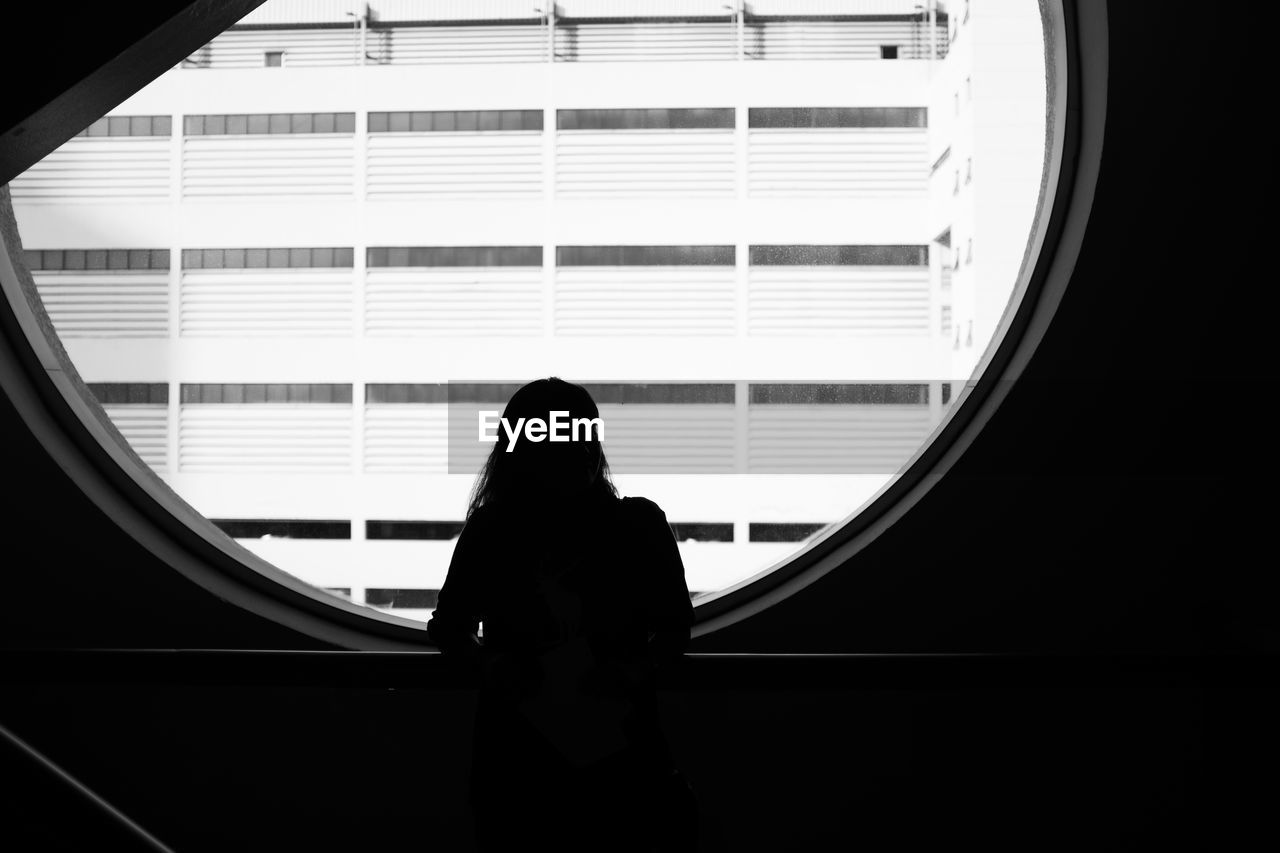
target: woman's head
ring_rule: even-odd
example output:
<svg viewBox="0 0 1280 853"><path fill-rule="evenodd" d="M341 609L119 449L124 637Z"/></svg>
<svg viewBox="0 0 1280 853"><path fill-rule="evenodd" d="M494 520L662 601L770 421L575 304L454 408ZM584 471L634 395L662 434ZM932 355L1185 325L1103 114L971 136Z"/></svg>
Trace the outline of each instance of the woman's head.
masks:
<svg viewBox="0 0 1280 853"><path fill-rule="evenodd" d="M552 377L527 383L513 394L502 413L502 420L508 426L497 429L497 441L477 477L470 499L468 517L481 506L499 503L542 507L547 503L594 493L602 495L617 496L602 447L600 430L593 426L588 429L586 422L600 423L599 411L588 391L579 385ZM514 443L507 432L536 419L551 425L554 413L560 413L557 419L570 425L559 432L570 436L568 441L534 440L521 428Z"/></svg>

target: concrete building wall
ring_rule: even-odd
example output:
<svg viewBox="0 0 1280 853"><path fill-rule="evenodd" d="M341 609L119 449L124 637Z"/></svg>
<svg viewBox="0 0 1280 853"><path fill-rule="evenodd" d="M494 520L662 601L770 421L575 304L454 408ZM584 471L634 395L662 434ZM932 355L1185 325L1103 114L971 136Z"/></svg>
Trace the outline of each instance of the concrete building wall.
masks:
<svg viewBox="0 0 1280 853"><path fill-rule="evenodd" d="M710 407L647 404L616 407L618 486L656 499L678 525L721 525L712 541L682 541L691 589L711 591L739 583L795 551L813 531L854 514L925 440L945 412L941 383L966 380L1012 284L1014 244L976 254L994 271L988 283L967 260L944 281L936 236L949 226L954 250L980 230L993 245L1030 213L1024 195L1035 151L1032 114L1001 141L983 138L987 120L1033 97L1013 71L1034 58L1027 47L989 65L973 65L978 42L961 30L947 60L585 63L303 66L173 69L112 113L151 120L75 139L12 184L25 245L55 252L35 277L74 362L89 383L162 383L169 401L110 410L179 494L211 519L336 519L350 524L350 540L244 539L246 545L308 581L362 598L368 589L438 589L452 541L369 539L366 521L460 521L472 478L441 463L448 430L437 404L381 401L379 386L520 380L552 374L583 382L730 383L731 401ZM568 266L556 262L562 246L727 246L728 265ZM382 266L394 246L540 248L542 263L516 266ZM752 127L752 110L863 109L873 125L894 110L927 108L923 126ZM922 387L911 401L769 398L776 383ZM660 128L637 112L634 127L574 128L563 110L694 110L705 126ZM163 252L168 266L119 270L66 268L101 249ZM921 247L921 262L820 261L825 246ZM723 459L723 473L680 473L667 462L696 436L706 436L699 460ZM947 175L970 158L993 163L953 196ZM995 15L982 49L999 54L1014 25ZM328 387L313 398L269 400L273 388ZM953 94L967 77L978 99L954 114ZM976 344L955 348L955 331L973 321ZM459 110L440 120L476 128L437 130L434 115ZM248 262L247 250L275 250L260 265ZM1012 150L1021 159L1004 175L1003 157ZM929 172L948 145L949 162Z"/></svg>

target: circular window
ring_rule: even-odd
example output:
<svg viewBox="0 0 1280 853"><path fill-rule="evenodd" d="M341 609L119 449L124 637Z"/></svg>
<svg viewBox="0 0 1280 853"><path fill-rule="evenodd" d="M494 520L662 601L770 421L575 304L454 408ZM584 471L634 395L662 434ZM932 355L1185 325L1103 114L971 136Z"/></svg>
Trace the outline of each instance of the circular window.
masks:
<svg viewBox="0 0 1280 853"><path fill-rule="evenodd" d="M554 374L586 385L601 407L606 453L620 491L655 499L672 522L704 629L760 606L761 594L824 572L947 448L986 370L1025 306L1063 168L1066 35L1061 7L1024 0L953 9L954 3L848 4L757 2L727 18L718 2L687 18L605 17L566 1L554 20L396 22L391 14L335 20L296 4L268 2L10 182L22 247L5 292L33 338L67 369L63 389L121 470L198 536L205 560L341 620L414 638L434 605L486 445L477 430L522 381Z"/></svg>

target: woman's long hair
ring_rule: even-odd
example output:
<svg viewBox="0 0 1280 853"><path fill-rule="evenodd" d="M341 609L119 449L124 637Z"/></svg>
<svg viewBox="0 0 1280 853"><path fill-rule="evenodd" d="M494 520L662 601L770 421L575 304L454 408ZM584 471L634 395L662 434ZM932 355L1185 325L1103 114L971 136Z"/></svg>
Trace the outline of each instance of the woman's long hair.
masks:
<svg viewBox="0 0 1280 853"><path fill-rule="evenodd" d="M527 446L529 441L518 441L513 452L507 452L509 440L505 429L499 427L497 441L478 474L471 492L467 513L468 520L481 506L518 505L525 499L536 499L538 495L529 482L528 455L541 445ZM503 411L502 418L514 426L520 418L538 418L549 420L549 412L568 412L570 419L596 419L600 417L597 405L585 387L554 377L529 382L514 393ZM598 497L618 497L604 453L599 430L588 430L586 439L571 442L563 461L570 466L580 465L584 478L592 477L587 491Z"/></svg>

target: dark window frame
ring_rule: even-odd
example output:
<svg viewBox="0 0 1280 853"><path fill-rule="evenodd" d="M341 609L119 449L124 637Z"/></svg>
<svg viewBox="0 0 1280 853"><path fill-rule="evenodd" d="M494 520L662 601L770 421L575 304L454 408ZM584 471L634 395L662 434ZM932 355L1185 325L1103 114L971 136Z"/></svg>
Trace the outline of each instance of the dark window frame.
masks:
<svg viewBox="0 0 1280 853"><path fill-rule="evenodd" d="M748 389L749 405L855 405L859 406L882 405L904 405L927 406L930 398L928 383L750 383Z"/></svg>
<svg viewBox="0 0 1280 853"><path fill-rule="evenodd" d="M166 138L172 136L172 115L128 115L126 116L104 116L77 133L75 137L143 137Z"/></svg>
<svg viewBox="0 0 1280 853"><path fill-rule="evenodd" d="M101 405L167 405L169 401L169 384L162 382L102 382L100 383L86 383L87 387Z"/></svg>
<svg viewBox="0 0 1280 853"><path fill-rule="evenodd" d="M640 382L604 383L581 382L598 405L734 405L736 391L734 383L706 381L654 383ZM521 383L494 382L407 383L382 383L370 382L365 384L365 403L380 405L405 405L493 403L506 403Z"/></svg>
<svg viewBox="0 0 1280 853"><path fill-rule="evenodd" d="M464 521L365 520L365 540L370 541L452 541L458 537L464 525Z"/></svg>
<svg viewBox="0 0 1280 853"><path fill-rule="evenodd" d="M726 266L731 267L736 265L736 247L731 245L571 245L556 247L555 263L557 267L656 266Z"/></svg>
<svg viewBox="0 0 1280 853"><path fill-rule="evenodd" d="M181 256L182 270L219 269L354 269L354 249L350 247L269 247L235 248L222 247L218 248L183 248Z"/></svg>
<svg viewBox="0 0 1280 853"><path fill-rule="evenodd" d="M370 607L385 607L391 609L434 609L437 603L439 590L426 588L366 588L365 595L365 604Z"/></svg>
<svg viewBox="0 0 1280 853"><path fill-rule="evenodd" d="M26 249L24 253L24 260L31 272L69 271L84 272L134 272L145 271L168 272L170 268L170 253L168 249Z"/></svg>
<svg viewBox="0 0 1280 853"><path fill-rule="evenodd" d="M438 268L461 267L543 267L543 246L446 246L366 247L366 268Z"/></svg>
<svg viewBox="0 0 1280 853"><path fill-rule="evenodd" d="M734 539L734 524L730 522L668 522L678 543L685 541L732 543ZM698 594L691 592L691 596Z"/></svg>
<svg viewBox="0 0 1280 853"><path fill-rule="evenodd" d="M202 136L283 135L337 134L355 135L355 112L337 112L313 113L246 113L224 114L191 114L183 116L183 133L185 137ZM309 129L294 130L295 121L309 125Z"/></svg>
<svg viewBox="0 0 1280 853"><path fill-rule="evenodd" d="M754 543L801 542L805 541L829 526L829 522L750 522L748 526L748 541Z"/></svg>
<svg viewBox="0 0 1280 853"><path fill-rule="evenodd" d="M181 405L224 404L275 404L288 403L352 405L353 386L347 383L180 383L179 388L179 401Z"/></svg>
<svg viewBox="0 0 1280 853"><path fill-rule="evenodd" d="M542 132L544 128L544 111L540 109L510 109L506 110L445 110L423 111L371 111L367 114L366 127L368 134L391 133L479 133Z"/></svg>
<svg viewBox="0 0 1280 853"><path fill-rule="evenodd" d="M312 540L350 540L352 532L351 522L347 520L307 519L294 519L210 518L211 522L222 532L233 539L256 539L268 536L274 538Z"/></svg>
<svg viewBox="0 0 1280 853"><path fill-rule="evenodd" d="M695 635L713 631L779 601L856 554L928 491L1002 403L1005 379L1017 370L1039 343L1070 279L1070 265L1081 246L1096 183L1106 105L1106 7L1063 0L1048 7L1047 68L1053 78L1049 87L1055 134L1046 156L1050 190L1035 221L1031 245L1037 247L1015 289L1016 305L1007 313L979 372L935 437L898 480L857 517L741 590L709 596L699 604ZM52 423L65 433L41 443L105 514L136 537L165 546L174 570L261 616L313 636L352 648L417 649L426 646L421 625L392 617L374 618L240 550L229 550L208 534L207 520L177 502L158 477L122 452L119 440L73 371L69 387L55 386L43 372L26 367L12 381L36 385L39 393L18 399L18 415L30 423ZM57 363L58 355L40 328L24 314L5 318L23 331L23 343L32 349L32 365ZM8 256L18 267L18 276L3 275L4 289L33 287L19 257ZM9 305L21 304L21 291L10 294ZM1089 63L1079 61L1084 47L1089 49Z"/></svg>
<svg viewBox="0 0 1280 853"><path fill-rule="evenodd" d="M748 127L752 129L811 129L834 128L893 128L924 129L928 128L927 107L751 107L748 111Z"/></svg>
<svg viewBox="0 0 1280 853"><path fill-rule="evenodd" d="M801 245L777 244L773 245L753 245L749 247L749 263L753 266L893 266L928 267L929 245L877 245L861 244L839 245Z"/></svg>
<svg viewBox="0 0 1280 853"><path fill-rule="evenodd" d="M696 129L733 130L736 122L736 109L732 107L710 108L630 108L608 109L557 109L556 114L556 127L558 131L621 130L691 130Z"/></svg>

